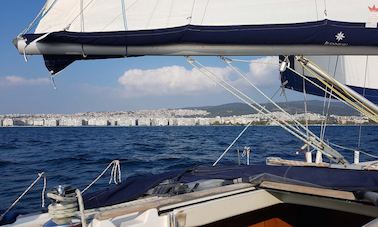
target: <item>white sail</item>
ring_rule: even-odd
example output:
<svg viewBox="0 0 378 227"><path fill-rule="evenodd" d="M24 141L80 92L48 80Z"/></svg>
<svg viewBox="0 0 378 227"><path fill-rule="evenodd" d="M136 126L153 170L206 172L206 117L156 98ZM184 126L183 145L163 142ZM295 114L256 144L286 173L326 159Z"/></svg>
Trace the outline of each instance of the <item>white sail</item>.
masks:
<svg viewBox="0 0 378 227"><path fill-rule="evenodd" d="M247 0L166 0L135 0L131 1L121 0L49 0L46 7L46 13L36 29L36 33L42 33L62 31L81 32L135 31L153 29L171 28L188 25L213 26L247 25L290 24L320 21L326 19L335 21L357 23L368 23L371 12L368 7L378 6L378 1L365 0L361 1L349 0L341 2L336 0L317 0L313 1L293 0L259 0L255 1ZM83 9L82 15L85 20L81 21L81 9Z"/></svg>
<svg viewBox="0 0 378 227"><path fill-rule="evenodd" d="M76 60L81 60L149 55L174 55L178 56L197 55L331 55L361 54L378 55L378 0L365 0L361 1L347 0L341 2L336 0L316 0L312 1L292 0L144 0L48 0L34 33L21 34L14 42L20 53L27 55L44 55L47 68L54 74Z"/></svg>

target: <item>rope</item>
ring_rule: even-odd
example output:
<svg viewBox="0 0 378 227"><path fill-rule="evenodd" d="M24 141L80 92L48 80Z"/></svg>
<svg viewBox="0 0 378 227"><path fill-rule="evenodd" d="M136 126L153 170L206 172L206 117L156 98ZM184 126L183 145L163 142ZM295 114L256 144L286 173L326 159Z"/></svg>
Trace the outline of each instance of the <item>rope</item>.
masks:
<svg viewBox="0 0 378 227"><path fill-rule="evenodd" d="M214 162L213 166L216 166L218 163L225 155L232 147L239 139L250 126L252 123L252 121L248 123L248 124L240 133L234 140L226 149L218 159Z"/></svg>
<svg viewBox="0 0 378 227"><path fill-rule="evenodd" d="M91 182L88 186L83 189L81 193L83 194L93 185L105 174L110 167L112 167L111 174L109 182L110 185L113 181L116 185L117 184L121 183L121 174L120 161L118 160L113 160L103 171L100 175Z"/></svg>
<svg viewBox="0 0 378 227"><path fill-rule="evenodd" d="M368 69L368 61L369 59L367 55L366 57L365 72L364 84L363 93L362 95L365 97L366 88L366 84ZM362 130L362 122L359 127L359 132L358 143L358 147L359 149L361 144Z"/></svg>
<svg viewBox="0 0 378 227"><path fill-rule="evenodd" d="M353 151L353 152L357 150L343 146L333 143L329 142L329 144L335 147L336 147L349 151ZM363 151L359 149L356 151L360 151L359 152L368 156L372 158L378 159L378 156L370 154L370 153L372 153L373 152L369 152Z"/></svg>
<svg viewBox="0 0 378 227"><path fill-rule="evenodd" d="M320 140L321 141L320 139L316 137L316 135L309 130L307 129L309 128L304 126L291 115L276 103L263 92L255 85L241 72L231 64L230 60L223 57L221 59L227 64L237 73L243 78L255 89L277 108L284 113L298 126L304 130L305 130L306 134L306 138L309 138L309 133L313 137ZM300 129L297 127L298 131Z"/></svg>
<svg viewBox="0 0 378 227"><path fill-rule="evenodd" d="M79 209L81 220L81 226L83 227L87 227L87 224L85 215L84 211L85 211L84 207L84 203L83 200L82 195L79 189L76 189L75 191L77 199L78 199Z"/></svg>
<svg viewBox="0 0 378 227"><path fill-rule="evenodd" d="M327 107L327 111L322 111L325 112L325 117L324 124L322 124L321 131L320 139L321 138L323 140L325 136L325 133L328 119L330 110L331 98L331 96L329 96L328 99ZM333 77L336 77L336 73L339 60L339 56L337 56L335 65L334 70ZM330 90L331 94L333 93L333 90ZM331 87L333 88L333 84ZM326 103L326 98L325 101ZM325 107L324 105L323 108Z"/></svg>
<svg viewBox="0 0 378 227"><path fill-rule="evenodd" d="M47 5L47 0L46 2L42 8L37 15L28 26L29 27L27 27L17 36L20 37L25 34L29 31L30 31L33 26L34 26L36 22L39 18L43 18L43 16L45 16L55 4L57 0L55 0L50 6L50 7L46 9ZM44 15L41 14L45 13L44 14Z"/></svg>
<svg viewBox="0 0 378 227"><path fill-rule="evenodd" d="M304 78L303 80L303 89L304 105L305 115L305 119L306 135L308 139L309 137L309 129L308 114L307 103L307 99L306 84ZM312 160L309 160L307 154L306 155L306 161L309 162L311 161L312 163ZM307 148L307 152L310 152L310 146L306 146Z"/></svg>
<svg viewBox="0 0 378 227"><path fill-rule="evenodd" d="M349 92L342 87L338 86L338 90L332 86L335 85L341 84L340 83L332 78L328 78L332 83L331 85L311 69L307 67L308 66L304 62L300 61L301 65L314 77L317 79L336 94L336 95L340 97L337 99L342 99L350 105L352 106L361 113L365 114L365 115L371 119L376 122L378 122L378 118L374 110L373 110L360 101L356 98L355 99L354 95ZM314 67L315 67L320 71L322 70L315 64L311 62L311 63ZM307 58L304 60L310 63ZM296 60L300 59L298 56Z"/></svg>
<svg viewBox="0 0 378 227"><path fill-rule="evenodd" d="M42 193L42 202L41 206L44 207L45 205L45 199L44 199L46 187L47 184L46 181L45 173L44 172L38 173L38 177L34 180L26 190L18 197L4 213L0 215L0 222L6 214L24 197L34 186L43 176L44 179L44 183Z"/></svg>
<svg viewBox="0 0 378 227"><path fill-rule="evenodd" d="M218 77L197 61L190 57L187 58L188 63L198 70L210 79L224 88L236 97L248 105L259 113L264 114L271 120L278 125L300 140L316 149L322 150L325 155L332 160L338 163L342 163L346 164L348 163L343 156L334 150L325 143L315 136L315 134L313 138L307 138L305 134L297 128L292 125L284 120L278 119L274 114L245 94L227 82L223 79ZM325 147L329 148L327 153L323 150ZM204 69L207 72L203 72Z"/></svg>

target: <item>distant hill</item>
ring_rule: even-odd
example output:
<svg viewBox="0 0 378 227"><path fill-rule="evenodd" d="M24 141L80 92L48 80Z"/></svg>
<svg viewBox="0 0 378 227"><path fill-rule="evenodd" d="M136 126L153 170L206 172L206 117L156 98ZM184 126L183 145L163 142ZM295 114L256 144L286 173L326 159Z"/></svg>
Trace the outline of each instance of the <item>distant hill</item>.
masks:
<svg viewBox="0 0 378 227"><path fill-rule="evenodd" d="M222 105L215 106L193 107L184 108L189 109L204 110L210 113L209 117L221 116L223 117L244 115L257 113L251 107L246 104L242 103L231 103ZM349 116L356 116L360 114L344 104L340 102L332 101L330 108L330 114ZM299 113L304 113L304 101L292 101L285 103L277 103L287 111L292 114ZM307 102L308 112L317 113L322 114L323 110L323 101L313 100ZM270 103L261 104L266 108L271 111L279 111L277 107Z"/></svg>

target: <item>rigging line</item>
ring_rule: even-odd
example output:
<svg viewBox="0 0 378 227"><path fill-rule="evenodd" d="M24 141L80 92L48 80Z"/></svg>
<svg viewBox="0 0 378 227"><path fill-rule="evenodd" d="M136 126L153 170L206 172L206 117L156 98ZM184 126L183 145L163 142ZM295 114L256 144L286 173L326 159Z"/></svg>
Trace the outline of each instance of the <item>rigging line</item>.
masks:
<svg viewBox="0 0 378 227"><path fill-rule="evenodd" d="M306 134L307 138L309 138L309 134L308 131L309 133L308 119L307 102L306 88L306 84L304 78L303 80L303 89L304 101L305 117L306 130ZM311 147L307 146L307 152L310 152L310 148ZM307 155L306 154L306 159L307 159ZM309 160L305 160L308 161L309 161Z"/></svg>
<svg viewBox="0 0 378 227"><path fill-rule="evenodd" d="M345 100L350 105L358 111L365 114L367 116L375 121L377 121L378 123L378 119L376 119L376 116L368 112L369 111L363 108L367 106L359 106L359 105L354 103L353 100L352 100L344 95L339 91L336 89L326 81L311 71L309 71L312 75L327 87L332 90L335 94L340 97L341 100Z"/></svg>
<svg viewBox="0 0 378 227"><path fill-rule="evenodd" d="M325 112L327 100L327 94L328 96L327 92L324 92L323 105L322 116L325 116ZM323 133L323 128L325 123L325 119L323 119L321 123L320 133L319 135L321 138L321 139L325 139L323 138L322 137ZM330 70L331 56L328 56L328 63L327 72L331 71ZM329 88L325 87L326 90L329 90L327 89Z"/></svg>
<svg viewBox="0 0 378 227"><path fill-rule="evenodd" d="M233 146L245 132L250 126L251 126L252 122L251 120L247 125L239 134L234 140L219 157L213 164L213 166L216 166L218 163L226 154Z"/></svg>
<svg viewBox="0 0 378 227"><path fill-rule="evenodd" d="M34 25L36 21L40 18L44 11L47 6L47 2L48 4L47 0L46 2L42 8L36 16L29 25L30 26L28 26L17 36L19 37L27 33Z"/></svg>
<svg viewBox="0 0 378 227"><path fill-rule="evenodd" d="M267 115L268 118L274 122L280 125L282 125L283 128L287 129L287 127L283 126L278 120L273 117L275 117L273 113L269 111L263 106L259 104L236 88L226 82L225 80L217 78L215 75L198 62L193 59L190 59L190 64L209 78L213 81L221 86L235 96L248 105L253 109L258 112L258 113ZM297 132L290 131L297 134L299 136L303 136L304 135L302 131L297 130ZM287 123L288 122L282 121L288 126L289 126L293 127ZM198 64L200 66L195 66L194 62ZM208 73L203 72L202 68L203 70L204 68L207 72ZM218 81L223 81L224 85L220 82ZM252 103L248 102L249 99ZM212 78L209 76L211 74ZM244 96L244 98L242 97L240 96ZM259 108L255 107L258 106Z"/></svg>
<svg viewBox="0 0 378 227"><path fill-rule="evenodd" d="M274 105L289 116L290 119L291 117L293 121L298 124L295 127L283 120L281 121L298 133L301 133L304 138L306 138L306 140L308 140L308 136L307 136L298 128L298 125L302 128L302 129L306 130L304 127L289 114L279 106L272 100L268 97L257 87L250 81L246 77L243 73L242 73L229 62L228 62L224 60L231 68L241 76L253 87L266 98ZM317 139L316 135L311 132L310 132L313 137ZM251 100L248 96L244 95L243 93L239 91L239 93L243 94L243 95ZM264 108L268 113L272 113L269 111ZM261 105L255 102L257 104L255 105L261 106ZM237 90L236 88L233 89ZM279 118L278 121L280 121Z"/></svg>
<svg viewBox="0 0 378 227"><path fill-rule="evenodd" d="M294 73L298 76L302 77L303 78L308 82L315 86L316 87L329 95L338 100L349 107L350 107L358 111L360 111L355 107L353 106L349 103L327 90L326 89L322 87L318 84L309 79L305 76L299 73L294 69L290 67L287 67L287 69L288 69Z"/></svg>
<svg viewBox="0 0 378 227"><path fill-rule="evenodd" d="M170 6L169 13L167 19L166 26L169 27L171 17L174 3L173 4L174 0L171 0L170 2Z"/></svg>
<svg viewBox="0 0 378 227"><path fill-rule="evenodd" d="M315 4L315 8L317 17L317 22L319 20L318 9L318 7L317 0L314 0Z"/></svg>
<svg viewBox="0 0 378 227"><path fill-rule="evenodd" d="M287 115L296 125L296 128L299 129L298 126L300 127L307 132L308 132L308 127L307 129L298 121L291 115L286 111L270 98L261 90L255 85L239 70L233 66L231 62L227 58L223 57L220 58L234 71L238 74L245 80L255 89L270 102L281 111ZM310 134L315 137L316 137L316 135L312 133Z"/></svg>
<svg viewBox="0 0 378 227"><path fill-rule="evenodd" d="M336 147L349 151L353 151L353 152L357 150L355 149L354 149L343 146L333 143L329 142L329 144L335 147ZM378 159L378 156L370 154L370 153L374 153L373 152L369 152L358 149L358 151L368 156L373 158Z"/></svg>
<svg viewBox="0 0 378 227"><path fill-rule="evenodd" d="M127 22L126 13L126 9L125 0L120 0L122 5L122 11L123 21L125 32L127 29Z"/></svg>
<svg viewBox="0 0 378 227"><path fill-rule="evenodd" d="M309 79L305 76L297 72L297 71L290 67L287 67L287 69L288 69L297 75L305 79L313 85L338 100L344 104L358 111L358 112L362 112L361 111L358 107L359 106L352 105L354 104L350 102L350 99L349 102L348 102L340 97L333 94L326 90L318 84ZM371 116L365 113L364 113L366 116L375 121L373 117L372 119ZM318 78L318 80L324 84L326 83L323 80ZM316 78L317 77L314 73L314 77ZM327 89L327 86L326 87Z"/></svg>
<svg viewBox="0 0 378 227"><path fill-rule="evenodd" d="M190 25L192 21L193 14L196 1L197 0L193 0L193 2L190 15L187 19L189 19L189 21L188 25Z"/></svg>
<svg viewBox="0 0 378 227"><path fill-rule="evenodd" d="M73 19L73 21L72 19L70 23L68 23L68 24L64 30L68 30L69 28L76 19L78 19L82 14L95 0L92 0L89 2L88 3L84 8L84 4L83 7L80 11Z"/></svg>
<svg viewBox="0 0 378 227"><path fill-rule="evenodd" d="M232 94L248 105L259 113L265 114L267 117L275 123L303 142L314 148L319 150L326 156L330 159L338 163L343 163L347 164L348 163L343 156L334 150L322 141L317 141L320 138L314 137L315 140L309 141L306 137L303 132L297 129L283 119L282 122L278 119L274 118L276 116L265 108L265 107L259 104L236 88L231 85L221 78L216 77L214 74L197 61L192 58L187 57L189 65L190 64L206 76L224 88ZM328 146L330 153L326 152L323 149ZM246 100L249 100L257 106L262 109L259 109ZM222 84L219 80L223 81L226 85ZM203 72L202 68L207 71L207 73ZM210 75L213 77L211 79ZM265 113L263 111L263 110L267 112ZM195 65L198 64L199 66Z"/></svg>
<svg viewBox="0 0 378 227"><path fill-rule="evenodd" d="M327 73L323 73L327 76L327 83L331 82L332 84L337 85L338 89L345 93L348 97L349 95L349 99L353 99L354 101L355 102L359 104L363 107L364 107L366 111L371 112L372 115L377 115L376 111L358 99L349 91L345 88L344 88L340 82L336 80L332 77L329 77ZM319 78L320 76L314 70L307 66L307 64L311 64L313 67L314 68L321 72L323 72L324 71L320 67L310 60L303 57L304 56L300 57L296 56L297 60L300 61L301 65L306 68L307 72L308 71L314 75L314 77ZM306 64L302 61L299 60L303 60L306 61ZM325 80L323 77L322 80ZM333 90L337 91L336 89Z"/></svg>
<svg viewBox="0 0 378 227"><path fill-rule="evenodd" d="M136 0L133 2L126 8L126 6L124 3L124 14L123 12L115 16L111 21L101 28L102 32L103 31L107 28L115 22L113 21L116 21L119 17L124 16L125 23L124 21L125 30L127 30L128 25L127 24L127 19L126 14L128 10L136 4L139 0ZM121 0L123 2L127 0Z"/></svg>
<svg viewBox="0 0 378 227"><path fill-rule="evenodd" d="M54 2L47 8L46 9L48 1L47 3L47 0L45 4L42 8L37 15L29 25L29 26L24 29L18 36L19 37L25 34L30 31L33 26L35 25L36 21L40 18L42 19L53 7L57 1L58 0L54 0Z"/></svg>
<svg viewBox="0 0 378 227"><path fill-rule="evenodd" d="M81 28L81 32L84 32L84 16L83 9L84 5L83 0L80 0L80 14Z"/></svg>
<svg viewBox="0 0 378 227"><path fill-rule="evenodd" d="M207 0L206 5L205 7L203 17L202 15L201 25L203 25L203 23L206 13L210 0Z"/></svg>
<svg viewBox="0 0 378 227"><path fill-rule="evenodd" d="M324 139L326 130L327 123L329 116L330 110L331 98L329 95L328 100L328 102L327 109L325 117L324 124L322 132L321 138ZM339 61L339 56L337 56L336 59L335 67L334 68L333 77L336 77L337 69ZM331 90L331 94L333 91L334 90ZM332 84L332 88L334 87Z"/></svg>
<svg viewBox="0 0 378 227"><path fill-rule="evenodd" d="M362 103L356 98L346 90L339 86L338 87L341 91L338 91L337 89L330 85L328 81L326 81L316 73L305 65L302 61L301 63L302 67L304 67L311 75L319 80L319 81L332 90L342 99L343 99L356 108L358 111L363 113L378 123L378 119L374 110L370 109L369 107ZM311 62L310 63L316 67L321 71L321 69L315 64ZM339 82L332 80L329 78L333 83L338 84ZM340 92L344 92L346 94L345 95ZM353 100L350 99L352 98ZM360 106L357 105L359 104Z"/></svg>
<svg viewBox="0 0 378 227"><path fill-rule="evenodd" d="M34 186L43 176L44 180L43 182L44 184L42 192L42 207L44 207L44 195L46 188L46 177L44 172L40 172L42 173L38 173L38 177L34 180L24 192L18 197L4 213L0 214L0 222L8 212L24 197Z"/></svg>
<svg viewBox="0 0 378 227"><path fill-rule="evenodd" d="M155 4L153 8L151 13L150 14L150 15L147 21L146 28L149 28L151 21L154 15L159 4L159 1L155 1Z"/></svg>
<svg viewBox="0 0 378 227"><path fill-rule="evenodd" d="M366 83L368 71L368 62L369 58L368 57L370 56L366 56L365 72L364 84L363 89L363 95L365 98L366 87ZM361 145L362 129L362 123L360 123L359 129L358 144L358 149L359 149Z"/></svg>

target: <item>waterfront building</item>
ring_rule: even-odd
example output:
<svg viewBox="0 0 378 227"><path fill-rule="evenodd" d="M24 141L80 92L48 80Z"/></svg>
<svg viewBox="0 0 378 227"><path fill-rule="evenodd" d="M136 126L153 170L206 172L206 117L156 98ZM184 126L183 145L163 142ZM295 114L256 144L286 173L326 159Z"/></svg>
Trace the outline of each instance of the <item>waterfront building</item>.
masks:
<svg viewBox="0 0 378 227"><path fill-rule="evenodd" d="M106 126L110 125L110 123L107 119L103 118L92 118L88 120L88 126Z"/></svg>
<svg viewBox="0 0 378 227"><path fill-rule="evenodd" d="M151 119L149 118L141 118L137 119L137 126L151 126Z"/></svg>
<svg viewBox="0 0 378 227"><path fill-rule="evenodd" d="M56 119L52 119L48 118L49 119L45 119L44 122L44 126L49 127L54 127L58 126L58 121Z"/></svg>
<svg viewBox="0 0 378 227"><path fill-rule="evenodd" d="M68 127L82 126L83 124L83 123L82 119L76 118L63 118L59 120L59 126Z"/></svg>
<svg viewBox="0 0 378 227"><path fill-rule="evenodd" d="M117 119L117 125L120 126L135 126L136 124L136 119L132 118L121 118Z"/></svg>
<svg viewBox="0 0 378 227"><path fill-rule="evenodd" d="M45 119L34 119L33 122L32 126L39 126L40 127L45 125L44 120Z"/></svg>
<svg viewBox="0 0 378 227"><path fill-rule="evenodd" d="M14 126L13 121L13 120L9 118L5 118L7 119L4 119L2 125L3 123L3 127L9 127Z"/></svg>
<svg viewBox="0 0 378 227"><path fill-rule="evenodd" d="M178 118L177 121L177 125L180 126L192 126L196 125L196 119L192 118Z"/></svg>
<svg viewBox="0 0 378 227"><path fill-rule="evenodd" d="M151 119L151 125L154 126L168 126L169 124L169 120L166 118L155 118Z"/></svg>

